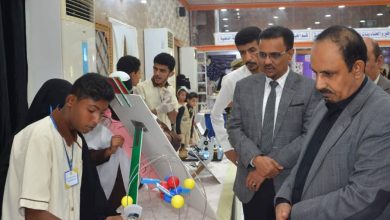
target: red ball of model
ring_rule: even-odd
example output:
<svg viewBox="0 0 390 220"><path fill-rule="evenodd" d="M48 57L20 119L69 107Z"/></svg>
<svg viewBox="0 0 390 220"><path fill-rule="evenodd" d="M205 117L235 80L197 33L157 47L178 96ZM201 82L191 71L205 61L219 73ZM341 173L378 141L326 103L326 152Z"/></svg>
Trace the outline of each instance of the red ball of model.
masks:
<svg viewBox="0 0 390 220"><path fill-rule="evenodd" d="M172 189L178 187L180 182L178 177L176 176L170 176L167 180L168 185L170 189Z"/></svg>

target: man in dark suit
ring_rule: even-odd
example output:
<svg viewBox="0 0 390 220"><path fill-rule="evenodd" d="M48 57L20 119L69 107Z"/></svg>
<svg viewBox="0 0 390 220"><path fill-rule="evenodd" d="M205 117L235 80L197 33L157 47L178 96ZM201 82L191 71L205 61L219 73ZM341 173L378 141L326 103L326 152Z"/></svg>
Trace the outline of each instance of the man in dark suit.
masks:
<svg viewBox="0 0 390 220"><path fill-rule="evenodd" d="M293 45L294 39L292 31L284 27L276 26L267 29L260 34L259 49L259 61L265 74L254 74L239 81L234 92L233 107L229 129L228 127L229 140L237 153L238 157L237 173L234 185L234 192L243 203L244 216L246 220L255 219L275 219L273 200L275 193L295 163L299 154L302 138L306 132L309 120L313 110L318 103L320 96L315 90L314 81L290 70L289 65L294 53Z"/></svg>
<svg viewBox="0 0 390 220"><path fill-rule="evenodd" d="M276 196L276 215L278 220L285 220L289 218L293 220L311 219L322 220L369 220L373 219L382 220L389 219L390 213L390 120L390 96L365 76L364 71L367 58L367 50L362 38L354 29L341 26L332 26L318 35L312 47L311 66L316 75L316 87L322 94L324 98L315 109L307 134L303 142L303 147L297 163L284 183Z"/></svg>
<svg viewBox="0 0 390 220"><path fill-rule="evenodd" d="M385 77L381 75L381 68L384 62L384 58L380 49L379 45L376 41L371 38L364 38L364 41L367 48L367 60L365 70L366 75L386 92L390 94L390 80L386 79Z"/></svg>

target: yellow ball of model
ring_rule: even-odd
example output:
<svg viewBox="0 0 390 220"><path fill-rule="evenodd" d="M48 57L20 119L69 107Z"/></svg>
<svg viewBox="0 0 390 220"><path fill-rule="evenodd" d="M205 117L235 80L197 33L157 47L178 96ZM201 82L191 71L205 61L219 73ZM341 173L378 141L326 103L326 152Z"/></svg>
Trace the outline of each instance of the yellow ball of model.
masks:
<svg viewBox="0 0 390 220"><path fill-rule="evenodd" d="M128 196L124 196L121 200L121 205L124 207L126 207L133 204L133 200L132 197Z"/></svg>
<svg viewBox="0 0 390 220"><path fill-rule="evenodd" d="M183 207L185 202L184 203L184 199L183 196L179 195L176 195L172 197L171 202L172 207L177 208L175 209L179 209Z"/></svg>
<svg viewBox="0 0 390 220"><path fill-rule="evenodd" d="M193 189L195 185L195 183L194 179L190 178L186 178L188 179L185 179L183 183L183 187L189 189Z"/></svg>

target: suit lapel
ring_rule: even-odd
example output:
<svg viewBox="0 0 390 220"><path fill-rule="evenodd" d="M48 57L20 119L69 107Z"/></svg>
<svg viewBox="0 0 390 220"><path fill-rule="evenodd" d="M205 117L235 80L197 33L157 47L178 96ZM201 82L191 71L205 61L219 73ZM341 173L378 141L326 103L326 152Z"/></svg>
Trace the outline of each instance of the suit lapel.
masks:
<svg viewBox="0 0 390 220"><path fill-rule="evenodd" d="M294 96L295 92L295 88L294 87L296 79L297 79L295 74L291 71L289 71L282 93L281 98L278 109L278 111L275 124L274 132L274 136L276 135L280 128L283 121L289 105L290 105L291 101Z"/></svg>
<svg viewBox="0 0 390 220"><path fill-rule="evenodd" d="M311 182L314 178L318 170L322 164L327 154L337 141L343 134L348 127L349 127L352 122L353 118L360 110L363 106L366 100L374 90L376 86L374 83L368 80L366 84L353 100L347 106L336 121L330 130L320 148L311 167L306 180L302 195L304 194ZM321 121L324 116L323 114L319 121ZM312 136L311 134L309 141L306 144L307 146Z"/></svg>
<svg viewBox="0 0 390 220"><path fill-rule="evenodd" d="M253 96L251 97L259 97L252 100L254 101L255 117L257 125L256 126L259 133L259 137L258 141L262 140L261 139L262 121L262 112L263 104L264 92L265 82L265 78L263 74L257 74L255 79L257 80L256 86L253 87Z"/></svg>

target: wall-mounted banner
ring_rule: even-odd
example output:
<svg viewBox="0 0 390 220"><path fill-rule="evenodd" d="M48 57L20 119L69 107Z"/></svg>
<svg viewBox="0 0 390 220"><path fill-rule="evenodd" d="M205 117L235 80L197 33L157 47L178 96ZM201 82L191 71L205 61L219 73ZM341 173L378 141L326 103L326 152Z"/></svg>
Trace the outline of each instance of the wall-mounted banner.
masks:
<svg viewBox="0 0 390 220"><path fill-rule="evenodd" d="M390 28L357 28L355 29L361 36L365 37L368 37L372 38L376 40L390 40ZM320 29L315 29L311 30L303 29L299 29L297 30L292 30L294 34L294 41L297 42L309 42L314 41L314 39L324 30ZM234 39L237 32L220 32L218 33L214 33L215 46L216 45L234 45Z"/></svg>
<svg viewBox="0 0 390 220"><path fill-rule="evenodd" d="M355 28L356 31L363 37L368 37L372 38L376 40L390 40L390 28ZM314 39L324 30L318 29L315 29L311 30L293 30L294 36L294 41L297 42L301 42L314 41Z"/></svg>

